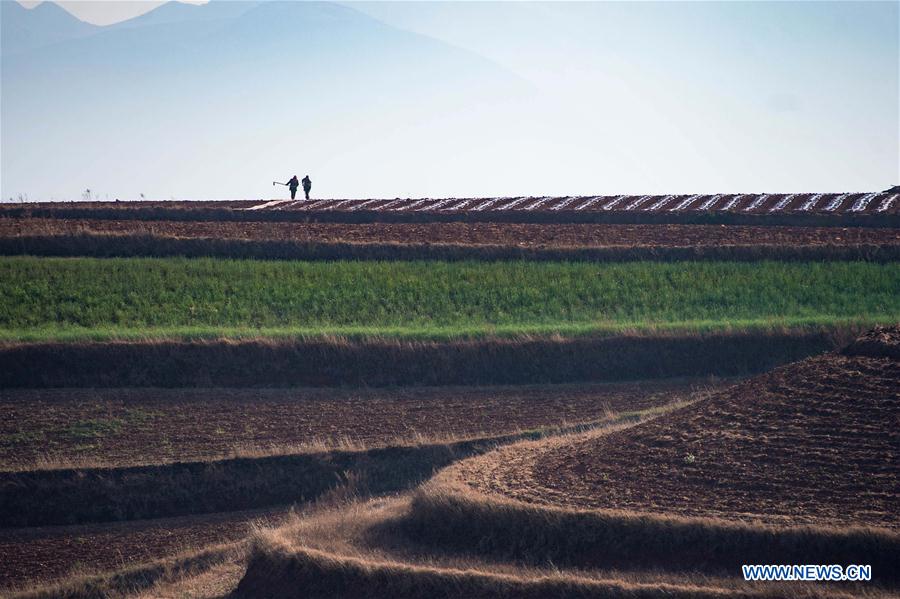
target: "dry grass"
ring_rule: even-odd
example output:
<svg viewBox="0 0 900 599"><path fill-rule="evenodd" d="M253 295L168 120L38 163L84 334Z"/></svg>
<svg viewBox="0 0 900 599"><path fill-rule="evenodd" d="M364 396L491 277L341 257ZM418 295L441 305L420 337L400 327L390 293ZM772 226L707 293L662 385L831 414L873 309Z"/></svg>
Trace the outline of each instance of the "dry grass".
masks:
<svg viewBox="0 0 900 599"><path fill-rule="evenodd" d="M872 527L787 526L780 527L758 523L753 524L708 518L694 518L609 510L591 510L533 505L494 495L489 496L437 477L414 497L409 515L401 524L407 538L451 552L475 552L495 558L581 567L660 568L672 570L697 570L721 575L740 572L740 565L747 563L810 563L871 564L879 584L896 584L900 565L900 533Z"/></svg>
<svg viewBox="0 0 900 599"><path fill-rule="evenodd" d="M212 569L230 571L229 565L242 564L246 558L248 544L243 541L185 551L170 557L148 563L125 567L111 572L98 573L86 569L81 572L73 571L64 581L32 585L29 590L11 591L7 596L11 599L92 599L101 597L112 599L140 596L146 597L160 596L152 590L159 585L166 585L200 576Z"/></svg>
<svg viewBox="0 0 900 599"><path fill-rule="evenodd" d="M211 463L224 460L253 459L272 457L285 457L340 452L363 452L391 447L404 448L414 448L426 445L447 445L469 441L482 440L493 436L485 433L467 435L414 433L373 442L342 435L294 443L258 443L242 442L233 444L229 449L218 455L210 455L202 461ZM2 470L7 473L65 470L89 470L122 468L122 464L97 457L83 457L48 453L27 461L18 462ZM168 460L155 459L129 462L126 467L149 466L157 466L176 463L181 460L174 459ZM526 433L520 429L508 433L513 436L520 436Z"/></svg>
<svg viewBox="0 0 900 599"><path fill-rule="evenodd" d="M411 509L408 495L363 503L353 502L309 509L275 529L260 528L252 537L248 571L235 593L237 597L277 596L282 597L394 597L399 599L442 597L780 597L786 592L785 586L738 582L734 576L711 576L696 572L671 572L635 569L561 569L551 564L528 566L518 562L490 560L471 552L449 552L431 545L420 545L398 531L398 524L408 518ZM848 597L852 594L833 587L823 592L822 586L795 584L789 587L793 597ZM884 596L883 589L854 589L855 596Z"/></svg>
<svg viewBox="0 0 900 599"><path fill-rule="evenodd" d="M135 595L129 595L129 599L220 599L228 596L233 592L246 570L246 562L242 559L229 561L213 567L206 571L173 581L163 582Z"/></svg>
<svg viewBox="0 0 900 599"><path fill-rule="evenodd" d="M308 480L304 488L297 488L293 491L306 494L308 498L314 498L313 504L320 510L323 506L342 505L359 495L378 491L360 471L341 470L339 463L334 471L340 477L328 479L328 489L317 497L310 494L311 488ZM661 412L667 408L656 408L643 412L617 412L606 406L606 416L598 425L612 421L629 421ZM526 436L535 437L565 431L584 430L585 424L563 424L559 427L538 431L528 431L521 433ZM388 462L386 465L394 479L398 476L416 475L413 473L401 474L408 467L401 461L406 458L401 454ZM84 575L75 575L68 577L75 582L62 586L66 588L82 586L80 580L97 578L92 572ZM83 503L77 499L78 494L69 492L64 494L67 499L65 506L70 510ZM441 455L451 460L465 456L465 451L457 451ZM165 481L158 481L154 492L165 494L166 490L158 485ZM420 437L406 439L411 443L422 443L425 439ZM377 481L380 485L391 478L386 476L379 476ZM430 466L422 473L425 477L431 473ZM494 442L484 447L485 449L500 441L494 437ZM366 468L372 468L373 464L369 460ZM424 451L427 455L431 450L426 446Z"/></svg>

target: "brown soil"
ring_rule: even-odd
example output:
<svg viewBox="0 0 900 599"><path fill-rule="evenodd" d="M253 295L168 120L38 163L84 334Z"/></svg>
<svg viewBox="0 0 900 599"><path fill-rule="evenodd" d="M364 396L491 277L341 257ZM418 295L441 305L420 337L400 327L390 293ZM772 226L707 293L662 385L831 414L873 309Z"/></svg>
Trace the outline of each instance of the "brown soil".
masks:
<svg viewBox="0 0 900 599"><path fill-rule="evenodd" d="M23 422L44 425L46 421L60 424L77 419L126 417L128 408L154 414L151 426L111 437L94 460L122 462L171 459L169 453L159 453L160 439L179 430L178 447L195 456L212 456L229 445L216 430L226 426L233 438L248 434L241 424L249 419L253 424L248 439L287 443L306 440L310 430L320 435L351 436L374 443L388 441L404 430L462 434L484 430L503 431L606 416L609 411L632 411L683 399L698 387L722 387L726 382L686 380L620 385L591 385L546 387L429 389L376 391L162 390L64 390L49 392L3 392L2 409ZM100 571L167 556L184 549L239 539L247 533L249 522L263 517L278 520L285 512L283 508L103 524L5 529L0 546L0 587L48 581L76 571ZM24 443L17 449L37 451L40 444Z"/></svg>
<svg viewBox="0 0 900 599"><path fill-rule="evenodd" d="M683 398L696 388L720 389L729 382L709 379L687 379L670 381L615 384L503 387L398 388L389 390L293 389L120 389L0 390L0 411L6 416L0 423L0 470L23 470L37 466L92 465L129 465L212 459L278 449L293 450L345 444L371 446L412 439L417 436L441 438L504 434L519 430L598 420L608 411L640 410Z"/></svg>
<svg viewBox="0 0 900 599"><path fill-rule="evenodd" d="M897 506L900 501L900 363L892 358L828 354L776 369L701 402L632 429L605 436L590 434L576 442L529 445L517 452L508 447L489 459L480 458L461 464L461 477L479 489L534 503L597 509L617 509L660 514L711 517L783 524L808 523L834 526L849 525L900 528Z"/></svg>
<svg viewBox="0 0 900 599"><path fill-rule="evenodd" d="M900 360L900 327L888 327L878 326L862 335L849 345L841 352L845 355L856 356L882 357Z"/></svg>
<svg viewBox="0 0 900 599"><path fill-rule="evenodd" d="M782 207L783 195L764 197L757 195L680 196L658 209L643 209L658 204L667 196L595 196L543 198L517 198L422 200L316 200L308 202L275 201L239 202L156 202L11 204L0 207L0 215L13 218L168 221L339 223L445 223L449 222L522 223L669 224L697 224L714 225L897 228L900 224L900 194L892 191L874 195L802 194L794 196ZM691 202L685 209L672 209L669 205L687 200ZM641 202L640 209L627 208Z"/></svg>
<svg viewBox="0 0 900 599"><path fill-rule="evenodd" d="M158 559L190 549L237 540L246 536L255 522L264 521L276 524L289 513L283 507L276 510L262 510L117 523L16 529L4 529L0 544L0 589L48 582L68 575L105 571Z"/></svg>
<svg viewBox="0 0 900 599"><path fill-rule="evenodd" d="M635 225L613 224L542 224L473 222L423 223L370 223L366 224L202 221L198 222L122 220L20 218L0 218L0 237L51 236L88 234L103 235L131 235L199 239L206 238L257 241L287 241L305 243L403 244L442 244L484 246L508 246L528 248L617 247L712 247L724 245L753 246L771 245L788 246L837 246L900 244L900 230L894 228L688 225L681 224Z"/></svg>

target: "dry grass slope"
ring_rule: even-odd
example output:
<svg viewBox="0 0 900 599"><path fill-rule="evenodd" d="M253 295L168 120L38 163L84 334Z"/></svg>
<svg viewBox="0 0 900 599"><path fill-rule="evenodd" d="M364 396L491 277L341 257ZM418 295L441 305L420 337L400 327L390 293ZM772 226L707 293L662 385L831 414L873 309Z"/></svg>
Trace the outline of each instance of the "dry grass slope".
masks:
<svg viewBox="0 0 900 599"><path fill-rule="evenodd" d="M275 529L261 529L253 536L247 572L237 588L235 597L340 597L344 598L507 597L753 597L815 597L886 596L884 589L876 588L791 584L789 588L775 584L745 583L732 575L714 577L696 571L674 572L653 568L645 571L638 562L624 569L573 569L546 562L530 566L519 561L479 555L476 547L464 552L452 552L452 546L426 546L407 536L402 528L412 509L408 495L359 503L350 503L300 514Z"/></svg>
<svg viewBox="0 0 900 599"><path fill-rule="evenodd" d="M808 329L682 334L659 331L604 337L543 337L491 338L442 342L368 339L280 339L185 341L103 342L0 344L0 388L103 387L228 387L349 386L527 384L630 380L692 376L732 376L756 372L840 346L856 327L812 327Z"/></svg>
<svg viewBox="0 0 900 599"><path fill-rule="evenodd" d="M337 597L344 599L431 599L435 597L452 597L476 599L498 599L514 597L519 599L572 598L620 598L624 599L679 598L707 599L730 597L751 597L760 595L711 590L666 584L644 585L615 581L604 582L584 579L571 575L547 575L533 578L435 567L424 567L398 563L386 563L329 554L315 550L279 545L276 538L258 543L244 576L234 594L235 598L331 599Z"/></svg>
<svg viewBox="0 0 900 599"><path fill-rule="evenodd" d="M742 563L871 563L878 583L897 584L900 565L900 534L883 529L862 527L837 528L817 526L778 527L769 525L732 522L710 518L691 518L606 510L592 510L535 505L503 498L481 496L468 490L448 488L445 484L438 488L427 488L414 499L409 517L401 524L404 535L413 541L457 553L473 552L489 557L537 564L550 562L571 567L652 568L675 571L696 571L722 575L739 573Z"/></svg>

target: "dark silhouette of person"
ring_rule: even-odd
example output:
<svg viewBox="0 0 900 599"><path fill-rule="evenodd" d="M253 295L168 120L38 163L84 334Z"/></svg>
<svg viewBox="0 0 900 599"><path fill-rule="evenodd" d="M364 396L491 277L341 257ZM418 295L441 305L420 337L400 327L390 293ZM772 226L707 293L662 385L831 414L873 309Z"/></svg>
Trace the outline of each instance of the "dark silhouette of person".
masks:
<svg viewBox="0 0 900 599"><path fill-rule="evenodd" d="M295 174L288 182L287 184L290 190L291 198L293 200L295 199L296 193L299 186L299 182Z"/></svg>
<svg viewBox="0 0 900 599"><path fill-rule="evenodd" d="M309 196L311 189L311 181L308 175L305 175L302 181L306 200L309 200Z"/></svg>

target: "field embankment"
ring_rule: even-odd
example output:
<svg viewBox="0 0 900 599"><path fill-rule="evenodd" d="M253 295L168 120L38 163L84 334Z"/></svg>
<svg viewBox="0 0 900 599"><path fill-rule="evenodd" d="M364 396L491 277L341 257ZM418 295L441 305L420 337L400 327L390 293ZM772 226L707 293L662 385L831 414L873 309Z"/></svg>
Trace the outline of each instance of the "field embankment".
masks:
<svg viewBox="0 0 900 599"><path fill-rule="evenodd" d="M381 562L302 548L278 547L271 541L253 554L245 574L234 593L235 598L270 597L320 599L339 597L346 599L375 599L386 597L409 599L430 599L434 597L464 597L474 599L498 599L512 597L519 599L568 598L633 598L714 599L726 597L761 597L757 594L733 592L722 589L702 589L694 585L638 584L621 581L605 581L556 572L514 576L483 571L412 565L400 562Z"/></svg>
<svg viewBox="0 0 900 599"><path fill-rule="evenodd" d="M89 468L0 473L0 528L45 526L169 517L196 514L246 510L312 500L339 486L351 483L371 493L393 492L422 481L436 469L447 465L459 457L481 452L519 437L511 436L448 443L354 451L332 451L316 453L118 468Z"/></svg>
<svg viewBox="0 0 900 599"><path fill-rule="evenodd" d="M676 262L699 261L711 262L720 261L753 262L765 260L796 262L821 261L861 261L883 263L900 260L900 244L764 245L591 247L567 247L555 248L488 245L478 246L458 244L404 244L325 242L260 241L170 238L153 236L138 236L84 235L71 236L0 238L0 255L13 256L127 258L132 257L167 257L323 261L353 260L368 261L508 261L634 262L647 261Z"/></svg>
<svg viewBox="0 0 900 599"><path fill-rule="evenodd" d="M755 597L761 599L783 597L848 597L863 587L826 587L797 583L787 585L748 583L726 573L718 575L694 570L681 572L645 566L646 561L638 560L620 567L574 567L539 559L529 562L499 555L486 555L473 545L466 551L453 551L452 541L447 547L421 542L405 531L412 509L408 495L340 505L331 509L305 511L288 518L276 527L261 530L253 535L247 571L234 592L235 597L284 596L395 598L456 597L561 597L572 598L601 597ZM891 594L880 587L864 589L869 597L887 597Z"/></svg>
<svg viewBox="0 0 900 599"><path fill-rule="evenodd" d="M754 226L674 225L620 225L511 223L500 225L489 223L379 223L351 225L313 222L300 224L271 222L158 221L77 219L0 218L0 239L65 237L82 235L111 237L116 241L130 236L185 239L295 242L301 244L326 243L370 244L419 244L457 246L513 246L534 248L625 247L752 246L823 246L900 244L900 233L894 228L834 228L787 226L762 227Z"/></svg>
<svg viewBox="0 0 900 599"><path fill-rule="evenodd" d="M533 384L617 381L706 376L738 376L762 371L779 364L834 349L855 325L844 327L682 334L672 333L599 337L592 336L433 341L397 340L321 340L173 341L86 343L37 343L0 345L0 388L106 387L326 387L345 386L360 387Z"/></svg>
<svg viewBox="0 0 900 599"><path fill-rule="evenodd" d="M537 564L549 562L561 566L583 568L657 569L678 572L702 572L712 575L739 575L741 564L792 564L808 563L835 564L867 564L872 566L876 583L890 586L898 583L900 536L895 530L859 525L839 528L831 526L797 525L778 526L712 518L687 518L662 514L541 506L499 498L479 497L445 487L441 490L428 489L414 500L408 517L397 525L409 542L426 544L452 554L480 554L486 558Z"/></svg>

